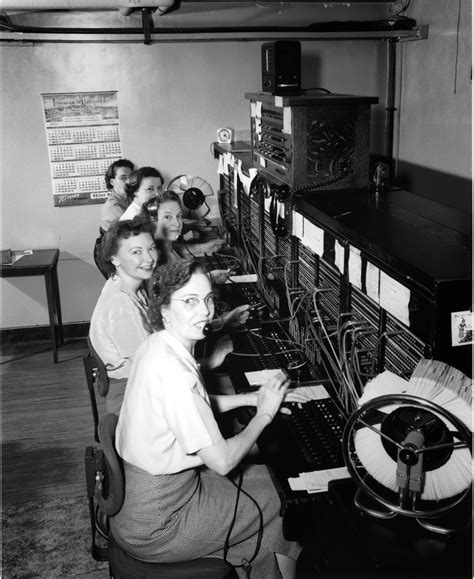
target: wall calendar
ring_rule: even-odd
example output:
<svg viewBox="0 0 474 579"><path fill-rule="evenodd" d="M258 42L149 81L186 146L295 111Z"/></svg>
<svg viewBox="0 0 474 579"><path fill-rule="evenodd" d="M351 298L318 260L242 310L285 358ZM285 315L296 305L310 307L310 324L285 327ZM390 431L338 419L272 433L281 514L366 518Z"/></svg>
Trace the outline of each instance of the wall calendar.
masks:
<svg viewBox="0 0 474 579"><path fill-rule="evenodd" d="M122 156L121 151L117 97L117 91L108 92L89 92L42 94L44 117L51 172L54 206L66 206L82 204L101 203L105 201L108 193L105 184L104 175L110 164Z"/></svg>

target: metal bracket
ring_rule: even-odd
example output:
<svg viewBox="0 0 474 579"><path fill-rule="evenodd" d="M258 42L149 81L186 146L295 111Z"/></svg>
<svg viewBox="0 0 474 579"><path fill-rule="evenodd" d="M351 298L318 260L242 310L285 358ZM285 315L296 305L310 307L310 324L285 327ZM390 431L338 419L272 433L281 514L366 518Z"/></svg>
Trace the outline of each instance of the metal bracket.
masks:
<svg viewBox="0 0 474 579"><path fill-rule="evenodd" d="M152 30L154 26L151 10L147 8L141 8L142 16L142 24L144 36L144 44L149 46L152 42L151 35Z"/></svg>

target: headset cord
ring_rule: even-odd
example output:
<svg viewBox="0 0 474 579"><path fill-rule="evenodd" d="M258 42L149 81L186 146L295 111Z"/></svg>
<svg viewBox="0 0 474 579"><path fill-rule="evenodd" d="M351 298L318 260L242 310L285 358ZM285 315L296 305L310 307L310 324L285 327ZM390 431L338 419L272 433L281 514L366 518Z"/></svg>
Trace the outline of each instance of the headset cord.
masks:
<svg viewBox="0 0 474 579"><path fill-rule="evenodd" d="M263 516L260 507L255 499L245 491L242 489L243 477L243 470L240 468L239 475L239 479L237 484L229 477L230 482L237 487L237 494L233 517L226 538L224 548L224 561L229 567L236 568L243 568L246 574L247 579L250 579L251 569L251 564L256 557L260 549L263 533ZM254 503L257 508L259 517L259 528L257 536L257 541L254 553L250 559L242 558L242 564L238 565L230 563L227 558L230 547L230 540L232 531L236 520L240 495L242 493L245 495Z"/></svg>

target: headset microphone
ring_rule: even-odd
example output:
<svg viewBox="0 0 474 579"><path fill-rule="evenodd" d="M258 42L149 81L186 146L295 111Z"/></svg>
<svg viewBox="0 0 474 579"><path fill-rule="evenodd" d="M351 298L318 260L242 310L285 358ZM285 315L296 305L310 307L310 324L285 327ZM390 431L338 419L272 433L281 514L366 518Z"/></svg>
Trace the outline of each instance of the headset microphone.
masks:
<svg viewBox="0 0 474 579"><path fill-rule="evenodd" d="M213 333L213 329L210 323L208 323L203 327L202 331L204 335L204 336L208 336Z"/></svg>

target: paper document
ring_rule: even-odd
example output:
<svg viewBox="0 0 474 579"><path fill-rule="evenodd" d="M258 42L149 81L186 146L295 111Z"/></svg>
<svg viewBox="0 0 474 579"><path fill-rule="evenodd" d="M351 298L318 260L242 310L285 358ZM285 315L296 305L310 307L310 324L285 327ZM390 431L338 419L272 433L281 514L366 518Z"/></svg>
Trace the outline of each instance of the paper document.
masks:
<svg viewBox="0 0 474 579"><path fill-rule="evenodd" d="M323 385L316 385L312 386L304 386L298 387L293 390L297 390L298 394L303 395L307 401L325 399L330 397L329 394Z"/></svg>
<svg viewBox="0 0 474 579"><path fill-rule="evenodd" d="M230 276L226 283L256 283L257 281L257 275L255 274L248 274L244 275L236 275Z"/></svg>
<svg viewBox="0 0 474 579"><path fill-rule="evenodd" d="M246 372L245 375L250 385L261 385L266 382L272 377L279 374L281 371L281 369L266 369L258 371Z"/></svg>
<svg viewBox="0 0 474 579"><path fill-rule="evenodd" d="M328 488L328 483L332 480L350 478L350 475L346 467L342 467L338 468L302 473L298 477L290 478L288 480L291 490L305 490L309 493L326 492Z"/></svg>

